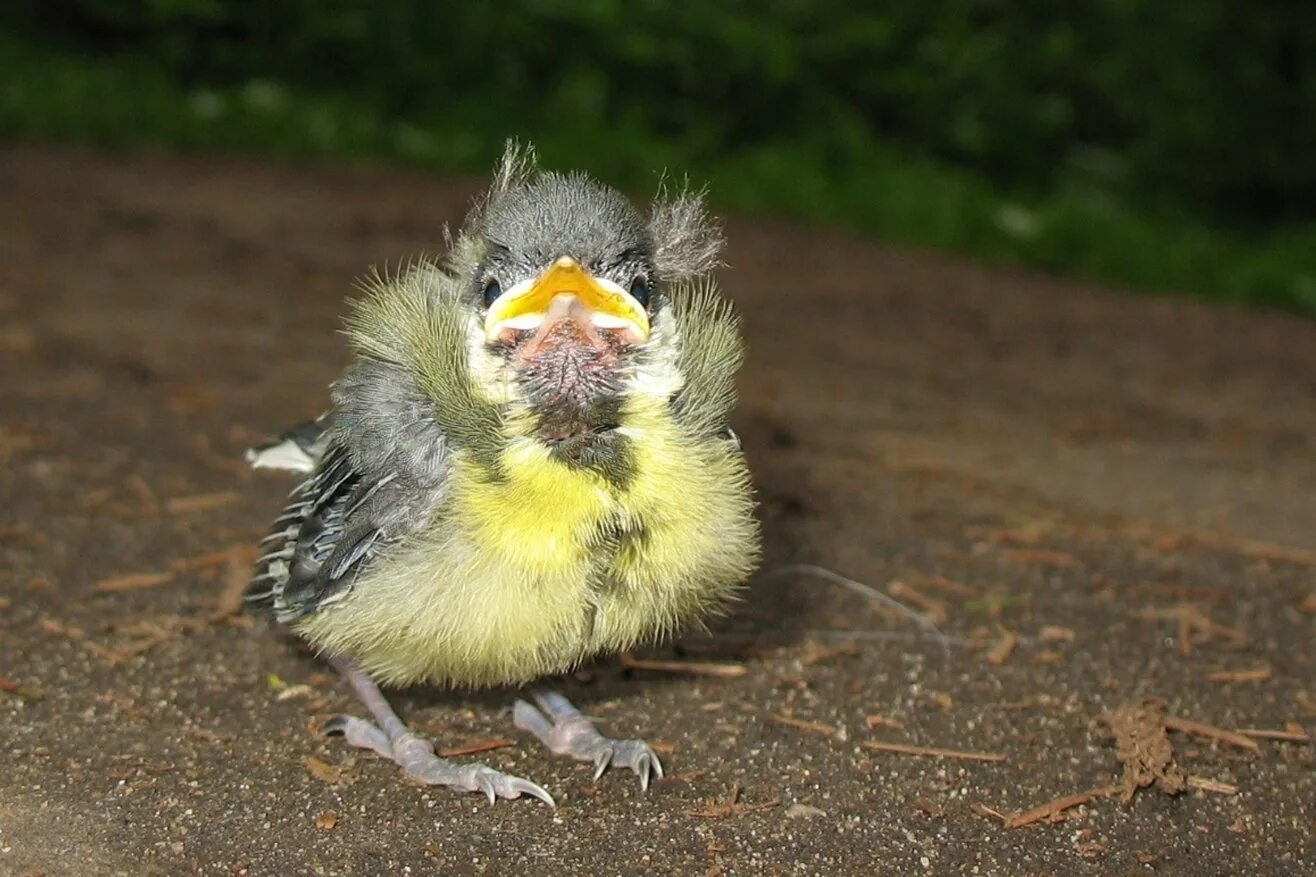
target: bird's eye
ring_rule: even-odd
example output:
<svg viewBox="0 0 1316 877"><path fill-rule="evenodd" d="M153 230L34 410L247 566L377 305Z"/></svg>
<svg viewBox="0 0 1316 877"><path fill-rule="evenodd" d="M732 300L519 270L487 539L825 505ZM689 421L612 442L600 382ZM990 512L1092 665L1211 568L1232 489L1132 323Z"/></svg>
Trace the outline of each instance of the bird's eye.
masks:
<svg viewBox="0 0 1316 877"><path fill-rule="evenodd" d="M502 294L502 288L496 279L489 279L486 283L483 292L484 303L486 307L491 306Z"/></svg>
<svg viewBox="0 0 1316 877"><path fill-rule="evenodd" d="M648 281L642 276L637 276L632 283L629 291L631 296L642 306L647 308L650 300L650 290Z"/></svg>

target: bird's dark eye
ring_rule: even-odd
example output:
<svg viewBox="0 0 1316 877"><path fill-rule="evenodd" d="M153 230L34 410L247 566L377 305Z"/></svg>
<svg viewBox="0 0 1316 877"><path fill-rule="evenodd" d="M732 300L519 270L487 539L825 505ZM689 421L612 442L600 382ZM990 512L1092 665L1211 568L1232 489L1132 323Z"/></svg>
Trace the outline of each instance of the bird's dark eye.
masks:
<svg viewBox="0 0 1316 877"><path fill-rule="evenodd" d="M650 290L648 281L643 276L637 276L633 281L630 287L630 295L642 306L647 308L650 298Z"/></svg>
<svg viewBox="0 0 1316 877"><path fill-rule="evenodd" d="M486 283L483 292L484 302L486 307L490 306L502 295L502 288L496 279L489 279Z"/></svg>

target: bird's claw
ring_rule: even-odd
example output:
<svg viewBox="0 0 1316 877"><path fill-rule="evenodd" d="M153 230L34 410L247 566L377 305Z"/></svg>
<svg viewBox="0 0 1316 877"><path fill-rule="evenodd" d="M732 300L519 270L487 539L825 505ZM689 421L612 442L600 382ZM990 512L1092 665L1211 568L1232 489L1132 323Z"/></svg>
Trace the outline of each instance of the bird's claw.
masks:
<svg viewBox="0 0 1316 877"><path fill-rule="evenodd" d="M341 736L352 746L356 748L370 749L384 758L393 759L393 749L385 733L373 723L353 716L345 715L335 715L323 723L319 729L319 734L324 737Z"/></svg>
<svg viewBox="0 0 1316 877"><path fill-rule="evenodd" d="M483 792L492 805L498 798L515 799L525 795L539 799L550 806L555 808L555 801L547 791L538 785L526 779L494 770L482 764L467 765L463 770L469 771L474 785L470 790Z"/></svg>
<svg viewBox="0 0 1316 877"><path fill-rule="evenodd" d="M657 755L649 744L642 740L611 740L603 738L598 746L598 750L592 757L595 766L594 779L597 780L611 767L630 769L639 777L642 790L647 791L651 781L663 778L663 767Z"/></svg>
<svg viewBox="0 0 1316 877"><path fill-rule="evenodd" d="M631 769L639 778L642 790L647 791L651 781L663 778L663 767L657 755L649 744L642 740L615 740L602 736L587 717L580 713L558 694L536 695L539 708L524 700L517 701L512 712L517 728L531 732L556 754L570 756L576 760L594 763L593 779L597 780L611 767Z"/></svg>
<svg viewBox="0 0 1316 877"><path fill-rule="evenodd" d="M391 742L379 727L365 720L350 716L335 716L321 725L321 733L326 736L341 735L350 745L371 750L395 762L408 777L424 785L441 786L484 794L492 805L500 798L514 799L526 794L555 808L555 801L545 789L529 780L497 771L483 764L456 765L437 755L431 742L414 734L404 733Z"/></svg>

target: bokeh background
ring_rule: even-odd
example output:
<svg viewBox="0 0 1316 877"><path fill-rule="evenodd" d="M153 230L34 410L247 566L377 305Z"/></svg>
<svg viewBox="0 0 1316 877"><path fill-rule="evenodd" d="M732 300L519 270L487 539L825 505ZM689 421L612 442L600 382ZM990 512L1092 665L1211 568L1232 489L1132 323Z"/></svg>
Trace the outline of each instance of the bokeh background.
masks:
<svg viewBox="0 0 1316 877"><path fill-rule="evenodd" d="M402 163L445 173L483 173L507 136L534 140L550 165L584 167L639 194L654 188L663 170L707 183L719 208L779 215L903 242L1103 280L1136 289L1171 291L1316 313L1316 4L1301 2L1078 0L1068 3L898 0L866 6L843 0L790 0L705 4L642 0L552 0L497 4L351 0L7 0L0 9L0 139L275 154L296 160L361 160Z"/></svg>

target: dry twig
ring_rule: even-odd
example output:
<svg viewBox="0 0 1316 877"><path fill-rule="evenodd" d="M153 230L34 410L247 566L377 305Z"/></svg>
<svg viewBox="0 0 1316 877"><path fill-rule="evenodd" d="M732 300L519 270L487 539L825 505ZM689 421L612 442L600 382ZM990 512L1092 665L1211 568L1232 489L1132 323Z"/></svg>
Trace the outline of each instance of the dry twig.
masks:
<svg viewBox="0 0 1316 877"><path fill-rule="evenodd" d="M884 741L860 741L861 746L872 750L923 757L965 760L988 762L1004 762L1007 756L1001 754L928 747Z"/></svg>
<svg viewBox="0 0 1316 877"><path fill-rule="evenodd" d="M1045 820L1056 820L1068 810L1087 804L1099 798L1110 796L1119 791L1119 787L1112 785L1055 799L1041 805L1003 817L1004 825L1008 828L1019 828Z"/></svg>
<svg viewBox="0 0 1316 877"><path fill-rule="evenodd" d="M95 588L99 593L116 593L144 589L154 587L172 582L175 577L175 572L170 570L162 572L119 575L103 579L96 583Z"/></svg>
<svg viewBox="0 0 1316 877"><path fill-rule="evenodd" d="M1181 604L1171 608L1151 608L1134 611L1132 617L1142 620L1164 620L1173 621L1178 624L1178 647L1182 654L1190 654L1193 646L1192 639L1194 634L1201 634L1203 638L1208 640L1215 637L1227 639L1234 645L1243 645L1248 638L1240 631L1214 622L1197 607L1191 604Z"/></svg>
<svg viewBox="0 0 1316 877"><path fill-rule="evenodd" d="M932 588L962 599L973 599L981 596L981 592L961 583L941 575L920 575L916 578L921 585Z"/></svg>
<svg viewBox="0 0 1316 877"><path fill-rule="evenodd" d="M933 616L916 611L893 597L857 580L841 575L823 567L812 564L795 564L776 568L766 575L778 575L794 573L800 573L819 577L846 588L867 598L910 619L934 635L945 650L949 650L949 643L945 634L940 631Z"/></svg>
<svg viewBox="0 0 1316 877"><path fill-rule="evenodd" d="M1237 794L1239 790L1235 785L1210 778L1191 775L1187 777L1187 784L1190 788L1229 795Z"/></svg>
<svg viewBox="0 0 1316 877"><path fill-rule="evenodd" d="M239 493L232 491L223 491L213 493L171 498L166 503L166 510L171 514L183 514L202 511L208 511L235 503L241 498Z"/></svg>
<svg viewBox="0 0 1316 877"><path fill-rule="evenodd" d="M832 737L838 736L839 732L837 728L824 724L800 719L784 714L773 714L772 719L777 723Z"/></svg>
<svg viewBox="0 0 1316 877"><path fill-rule="evenodd" d="M889 584L887 590L889 595L893 598L905 601L915 606L930 618L939 623L945 623L948 619L949 615L947 607L943 601L930 597L902 581L896 580Z"/></svg>
<svg viewBox="0 0 1316 877"><path fill-rule="evenodd" d="M515 746L515 741L507 738L498 738L489 740L451 747L446 747L438 750L437 754L441 757L448 758L475 754Z"/></svg>
<svg viewBox="0 0 1316 877"><path fill-rule="evenodd" d="M1274 673L1269 665L1246 670L1229 670L1213 672L1208 675L1208 680L1212 682L1241 682L1262 681L1270 679Z"/></svg>
<svg viewBox="0 0 1316 877"><path fill-rule="evenodd" d="M1165 716L1165 729L1216 739L1234 746L1254 752L1259 752L1260 748L1256 741L1245 735L1195 721L1172 716Z"/></svg>
<svg viewBox="0 0 1316 877"><path fill-rule="evenodd" d="M1284 730L1254 729L1240 729L1238 733L1254 739L1282 741L1287 742L1310 743L1312 738L1297 722L1287 722Z"/></svg>
<svg viewBox="0 0 1316 877"><path fill-rule="evenodd" d="M1016 549L1001 553L1001 557L1008 562L1023 564L1047 566L1061 568L1073 567L1078 564L1077 558L1068 553L1050 550L1024 549Z"/></svg>
<svg viewBox="0 0 1316 877"><path fill-rule="evenodd" d="M685 673L723 678L738 678L748 675L748 667L741 663L728 663L650 659L637 658L627 651L618 656L621 663L625 668L663 672Z"/></svg>

